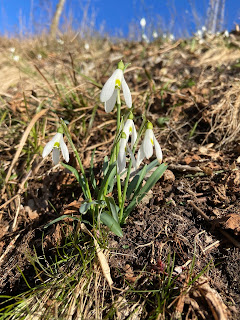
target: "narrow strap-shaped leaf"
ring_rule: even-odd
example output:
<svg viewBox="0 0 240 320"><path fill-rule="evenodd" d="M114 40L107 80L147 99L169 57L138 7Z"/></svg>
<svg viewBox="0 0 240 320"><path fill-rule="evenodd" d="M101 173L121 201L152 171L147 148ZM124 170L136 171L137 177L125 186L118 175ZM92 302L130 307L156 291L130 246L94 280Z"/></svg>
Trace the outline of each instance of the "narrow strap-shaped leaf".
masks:
<svg viewBox="0 0 240 320"><path fill-rule="evenodd" d="M106 176L108 168L109 168L109 163L108 156L105 156L104 159L102 170L104 177Z"/></svg>
<svg viewBox="0 0 240 320"><path fill-rule="evenodd" d="M111 179L113 179L115 172L116 162L114 162L114 163L110 165L104 178L101 184L101 185L98 195L98 200L101 200L103 196L104 190L107 190L108 182L108 178L111 182Z"/></svg>
<svg viewBox="0 0 240 320"><path fill-rule="evenodd" d="M95 152L96 149L94 149L92 153L90 165L90 180L93 188L96 192L97 194L97 186L94 174L93 167L93 163Z"/></svg>
<svg viewBox="0 0 240 320"><path fill-rule="evenodd" d="M113 198L114 197L105 197L105 198L108 208L116 222L119 223L118 213L119 209L119 208L116 204Z"/></svg>
<svg viewBox="0 0 240 320"><path fill-rule="evenodd" d="M122 230L120 226L112 216L106 212L102 212L100 216L100 218L101 222L107 226L113 233L122 238L123 234Z"/></svg>
<svg viewBox="0 0 240 320"><path fill-rule="evenodd" d="M80 220L78 219L80 218L69 215L62 215L57 218L53 220L44 226L44 229L49 227L51 225L62 220L65 220L67 218L74 220Z"/></svg>
<svg viewBox="0 0 240 320"><path fill-rule="evenodd" d="M61 163L63 166L64 167L73 173L81 187L84 195L85 199L88 199L88 195L86 187L86 184L83 176L82 175L80 176L78 172L75 168L71 166L61 162Z"/></svg>
<svg viewBox="0 0 240 320"><path fill-rule="evenodd" d="M93 200L95 201L87 202L82 203L82 204L79 209L79 211L81 214L85 214L91 207L92 205L96 205L97 204L101 206L104 206L102 205L106 206L106 202L102 200L98 201L100 200Z"/></svg>
<svg viewBox="0 0 240 320"><path fill-rule="evenodd" d="M135 190L135 192L136 192L140 185L143 180L146 173L147 167L147 165L145 165L137 174L130 183L127 190L127 199L129 199L133 191Z"/></svg>
<svg viewBox="0 0 240 320"><path fill-rule="evenodd" d="M148 179L145 184L140 190L136 196L135 194L132 200L124 212L123 217L125 221L126 218L134 208L138 202L139 203L142 200L147 193L156 183L160 178L164 172L167 168L167 165L164 163L158 167L152 174Z"/></svg>

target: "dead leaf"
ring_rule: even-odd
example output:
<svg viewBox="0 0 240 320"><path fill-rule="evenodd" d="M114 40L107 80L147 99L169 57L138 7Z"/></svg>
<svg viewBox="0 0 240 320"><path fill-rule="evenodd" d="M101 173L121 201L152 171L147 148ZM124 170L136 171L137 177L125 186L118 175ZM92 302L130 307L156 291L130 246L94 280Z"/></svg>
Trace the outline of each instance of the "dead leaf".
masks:
<svg viewBox="0 0 240 320"><path fill-rule="evenodd" d="M226 306L223 302L220 296L216 290L211 288L208 282L207 278L203 276L199 278L198 283L199 284L198 289L202 295L205 299L212 312L213 316L215 320L228 320L230 315L228 310Z"/></svg>

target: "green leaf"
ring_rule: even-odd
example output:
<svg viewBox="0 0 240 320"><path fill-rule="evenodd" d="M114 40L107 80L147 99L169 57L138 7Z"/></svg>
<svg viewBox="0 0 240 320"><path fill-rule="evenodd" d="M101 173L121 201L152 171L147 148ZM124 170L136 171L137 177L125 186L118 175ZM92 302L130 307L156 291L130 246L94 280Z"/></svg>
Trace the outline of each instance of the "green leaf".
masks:
<svg viewBox="0 0 240 320"><path fill-rule="evenodd" d="M109 180L110 182L111 183L114 178L114 177L116 170L116 162L114 162L114 163L110 165L104 178L101 184L101 186L98 195L98 200L101 200L103 196L105 190L106 193L108 190Z"/></svg>
<svg viewBox="0 0 240 320"><path fill-rule="evenodd" d="M107 226L113 233L122 238L123 234L122 230L120 226L112 216L106 212L102 212L100 216L100 218L101 222Z"/></svg>
<svg viewBox="0 0 240 320"><path fill-rule="evenodd" d="M158 167L152 174L148 179L145 184L142 188L139 188L138 192L135 193L133 198L132 200L124 212L123 216L123 220L125 220L128 215L129 215L136 205L138 203L142 200L147 193L156 183L161 177L164 172L167 168L167 165L164 163Z"/></svg>
<svg viewBox="0 0 240 320"><path fill-rule="evenodd" d="M69 215L62 215L57 218L53 220L44 226L45 230L47 228L51 225L62 220L66 220L64 219L69 218L73 220L80 220L78 219L80 218Z"/></svg>
<svg viewBox="0 0 240 320"><path fill-rule="evenodd" d="M103 168L102 169L104 177L106 176L108 168L109 168L109 165L108 156L106 156L104 157Z"/></svg>
<svg viewBox="0 0 240 320"><path fill-rule="evenodd" d="M119 222L118 213L119 209L120 208L116 205L114 200L113 197L105 197L106 202L109 210L113 217L116 221L118 224Z"/></svg>
<svg viewBox="0 0 240 320"><path fill-rule="evenodd" d="M139 187L143 180L146 174L147 166L146 164L142 169L142 170L138 172L136 176L133 178L128 187L126 195L127 195L127 199L129 199L133 191L136 191Z"/></svg>
<svg viewBox="0 0 240 320"><path fill-rule="evenodd" d="M90 179L93 189L97 191L96 188L97 190L97 186L94 174L93 167L93 163L95 152L96 149L94 149L92 153L90 165Z"/></svg>
<svg viewBox="0 0 240 320"><path fill-rule="evenodd" d="M103 205L105 204L106 206L106 202L101 200L99 201L96 200L95 202L95 200L90 202L85 202L80 206L79 211L81 214L85 214L91 207L93 205Z"/></svg>
<svg viewBox="0 0 240 320"><path fill-rule="evenodd" d="M64 167L73 173L76 178L79 183L80 181L80 176L77 170L78 169L76 169L73 167L62 162L61 163L63 167Z"/></svg>
<svg viewBox="0 0 240 320"><path fill-rule="evenodd" d="M77 170L73 167L62 162L61 163L63 166L64 167L73 173L81 187L85 197L85 199L88 199L88 195L86 187L86 184L84 179L83 176L80 176Z"/></svg>

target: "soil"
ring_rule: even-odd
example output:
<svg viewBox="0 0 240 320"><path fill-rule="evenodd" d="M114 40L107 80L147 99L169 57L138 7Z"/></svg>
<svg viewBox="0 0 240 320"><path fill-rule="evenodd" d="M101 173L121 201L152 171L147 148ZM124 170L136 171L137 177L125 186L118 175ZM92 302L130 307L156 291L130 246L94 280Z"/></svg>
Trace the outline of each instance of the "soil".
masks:
<svg viewBox="0 0 240 320"><path fill-rule="evenodd" d="M202 48L200 54L181 47L168 46L169 57L163 55L160 60L155 54L160 50L158 45L147 48L142 44L132 44L131 54L120 44L117 48L112 46L109 52L122 51L133 61L134 51L145 50L145 58L140 61L142 80L130 76L130 72L126 74L126 79L137 93L154 84L162 88L162 84L172 79L171 88L164 90L152 91L148 103L148 116L152 122L159 125L156 135L163 149L164 162L168 164L168 169L154 188L134 210L124 226L122 239L109 233L108 246L110 253L109 263L115 288L125 289L131 284L136 291L157 289L165 284L158 281L170 270L166 269L170 258L172 266L174 261L174 276L179 287L178 295L190 275L190 267L194 261L194 271L191 277L196 277L206 267L204 274L195 281L188 293L183 311L184 317L204 319L221 319L212 312L205 296L201 292L200 278L216 291L227 308L228 319L239 319L240 311L240 193L240 153L238 132L239 112L232 119L227 106L239 108L235 85L237 75L236 68L230 68L240 55L238 50L234 59L222 57L221 68L211 58L208 46ZM44 247L45 254L54 254L53 248L60 244L66 236L62 221L46 229L46 224L63 214L78 214L78 209L82 200L82 195L72 174L60 167L52 168L51 161L41 163L39 159L33 166L38 167L37 173L29 180L26 192L20 195L20 207L16 230L11 230L17 198L0 209L0 289L2 295L15 295L25 291L27 287L22 277L21 271L31 284L35 282L34 271L28 257L36 252L41 253ZM86 166L90 160L90 153L87 147L103 141L97 152L98 166L105 154L114 130L113 122L104 132L99 124L110 119L111 115L104 115L100 109L96 114L94 125L86 145L81 144L79 148L86 147L81 155ZM154 309L149 302L140 319L149 319ZM16 150L1 151L2 159L7 163ZM136 101L136 124L140 124L141 107L142 103ZM170 299L166 317L170 317L177 303ZM142 298L138 293L132 294L131 299L142 302ZM20 172L22 163L20 158L16 170ZM6 191L4 197L5 201L10 198ZM147 80L146 74L150 74L153 79ZM75 162L71 154L70 165ZM69 224L68 233L74 227ZM240 35L233 40L239 42ZM171 55L171 73L167 73L170 67Z"/></svg>

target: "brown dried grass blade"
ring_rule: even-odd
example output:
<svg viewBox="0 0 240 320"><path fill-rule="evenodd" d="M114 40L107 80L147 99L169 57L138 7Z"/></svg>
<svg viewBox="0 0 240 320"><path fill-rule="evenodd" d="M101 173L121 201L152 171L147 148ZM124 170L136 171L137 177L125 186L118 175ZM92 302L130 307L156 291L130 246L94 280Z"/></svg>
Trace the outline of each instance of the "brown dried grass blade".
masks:
<svg viewBox="0 0 240 320"><path fill-rule="evenodd" d="M92 234L86 227L82 222L80 228L83 232L84 232L88 234L93 238L94 242L94 243L98 257L103 274L105 277L110 287L112 287L113 282L111 277L109 264L108 263L106 257L103 252L94 236Z"/></svg>
<svg viewBox="0 0 240 320"><path fill-rule="evenodd" d="M25 131L21 139L19 146L15 155L10 166L5 180L5 184L1 193L2 197L6 189L6 186L8 182L12 172L12 170L18 159L20 155L24 145L27 139L29 134L30 134L31 130L34 125L38 120L40 118L49 110L47 109L43 109L33 117Z"/></svg>

